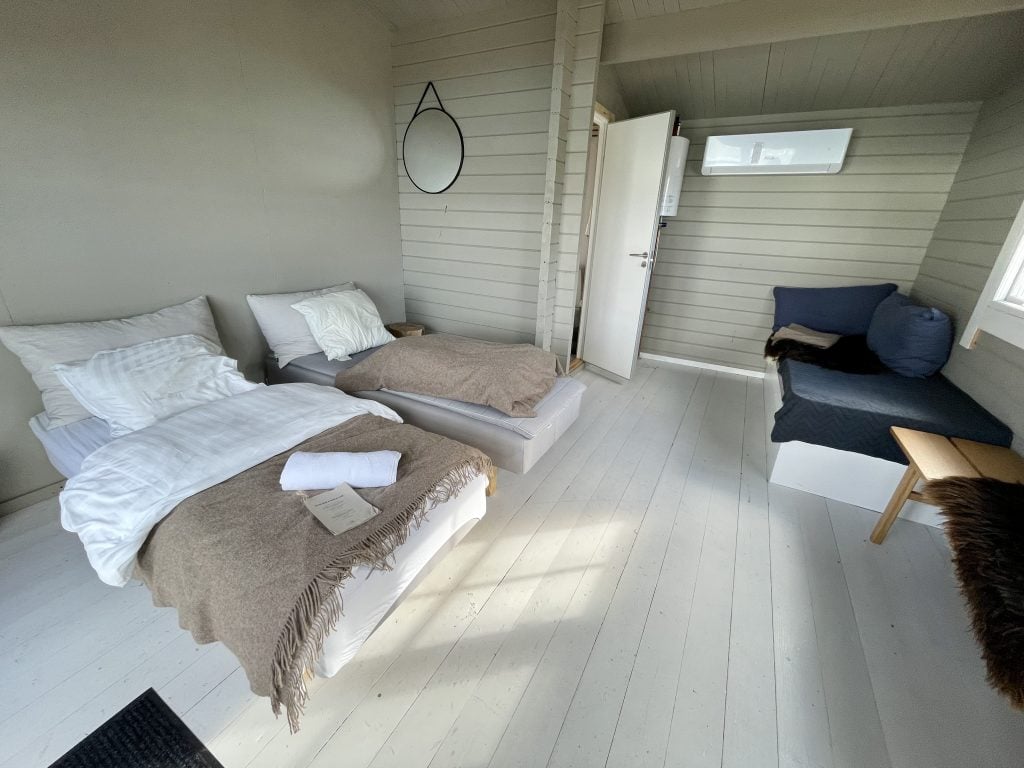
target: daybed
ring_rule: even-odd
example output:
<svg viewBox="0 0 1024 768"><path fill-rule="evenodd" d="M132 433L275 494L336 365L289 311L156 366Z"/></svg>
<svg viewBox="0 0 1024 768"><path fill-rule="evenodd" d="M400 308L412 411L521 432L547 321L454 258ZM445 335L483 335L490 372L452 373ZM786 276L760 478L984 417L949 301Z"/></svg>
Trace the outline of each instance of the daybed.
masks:
<svg viewBox="0 0 1024 768"><path fill-rule="evenodd" d="M906 471L906 459L891 435L890 427L897 426L1008 447L1013 432L940 373L912 378L886 369L879 373L857 373L829 369L793 358L767 364L765 393L769 433L771 437L769 464L772 482L882 512ZM775 329L793 323L840 334L867 335L873 309L880 303L879 294L869 294L883 285L850 289L828 289L820 302L809 288L793 302L793 294L777 296ZM931 524L939 522L935 509L911 501L905 509L904 517ZM847 290L851 302L860 304L853 318L848 311L829 328L828 310L844 314ZM892 284L880 293L883 297L896 290Z"/></svg>
<svg viewBox="0 0 1024 768"><path fill-rule="evenodd" d="M575 421L579 414L585 386L574 377L558 377L551 391L535 407L538 416L531 418L509 417L494 408L437 397L388 390L362 391L354 394L385 404L393 409L408 423L476 447L488 455L497 466L516 473L526 473ZM304 382L333 386L338 373L351 368L375 352L376 348L352 355L349 361L329 361L323 352L298 357L282 368L273 354L266 358L266 379L268 384Z"/></svg>

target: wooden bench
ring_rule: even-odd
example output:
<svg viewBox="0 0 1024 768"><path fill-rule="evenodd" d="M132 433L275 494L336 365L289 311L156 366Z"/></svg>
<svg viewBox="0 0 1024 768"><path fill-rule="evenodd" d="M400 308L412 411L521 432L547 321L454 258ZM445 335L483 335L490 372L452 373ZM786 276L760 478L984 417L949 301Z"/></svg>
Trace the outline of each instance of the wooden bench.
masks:
<svg viewBox="0 0 1024 768"><path fill-rule="evenodd" d="M950 477L984 477L1010 482L1024 483L1024 459L1008 448L938 435L900 427L892 427L891 432L909 462L909 466L870 536L872 542L881 545L907 500L925 501L920 493L914 490L920 480L928 481Z"/></svg>

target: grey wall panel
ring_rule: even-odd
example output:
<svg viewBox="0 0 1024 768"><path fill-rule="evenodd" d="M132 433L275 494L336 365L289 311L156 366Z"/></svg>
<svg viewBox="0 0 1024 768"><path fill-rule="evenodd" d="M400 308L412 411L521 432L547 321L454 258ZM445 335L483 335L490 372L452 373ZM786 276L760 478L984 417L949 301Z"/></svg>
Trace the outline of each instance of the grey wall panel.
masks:
<svg viewBox="0 0 1024 768"><path fill-rule="evenodd" d="M13 0L0 5L0 148L4 168L0 178L0 289L6 305L0 323L36 323L97 319L146 312L202 294L209 294L225 345L251 375L258 375L264 344L243 297L246 293L300 289L353 280L368 290L389 322L405 316L398 214L389 28L358 1L295 4L278 0L188 3L141 0L131 3L41 3ZM21 495L58 480L28 428L27 419L42 408L37 391L16 359L0 347L0 501Z"/></svg>

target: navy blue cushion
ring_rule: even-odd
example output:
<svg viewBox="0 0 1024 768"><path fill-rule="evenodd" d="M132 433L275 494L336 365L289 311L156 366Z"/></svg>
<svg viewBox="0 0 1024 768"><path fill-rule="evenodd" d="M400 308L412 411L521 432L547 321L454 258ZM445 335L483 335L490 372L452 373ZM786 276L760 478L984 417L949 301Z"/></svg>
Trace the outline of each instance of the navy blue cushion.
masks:
<svg viewBox="0 0 1024 768"><path fill-rule="evenodd" d="M776 415L771 440L778 442L795 440L863 454L906 464L905 457L888 430L894 425L932 433L1009 447L1013 436L1010 429L940 374L927 378L909 378L890 372L874 375L851 374L791 360L783 360L778 367L783 385L783 405Z"/></svg>
<svg viewBox="0 0 1024 768"><path fill-rule="evenodd" d="M898 293L894 293L881 302L876 309L867 333L867 345L883 363L893 371L904 376L920 378L930 376L939 371L949 358L953 335L952 324L949 317L938 309L916 305L907 297Z"/></svg>
<svg viewBox="0 0 1024 768"><path fill-rule="evenodd" d="M874 285L821 288L807 288L775 287L773 291L775 299L774 330L795 323L823 332L845 335L862 335L866 334L876 308L884 299L897 290L897 285L890 283Z"/></svg>

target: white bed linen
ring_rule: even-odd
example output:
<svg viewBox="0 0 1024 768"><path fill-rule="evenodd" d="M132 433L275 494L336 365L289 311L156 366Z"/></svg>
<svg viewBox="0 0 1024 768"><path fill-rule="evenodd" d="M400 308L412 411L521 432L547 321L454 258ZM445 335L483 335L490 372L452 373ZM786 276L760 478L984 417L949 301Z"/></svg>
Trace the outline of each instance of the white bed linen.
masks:
<svg viewBox="0 0 1024 768"><path fill-rule="evenodd" d="M352 577L345 582L340 593L343 609L343 618L325 640L321 656L315 667L316 674L322 677L331 677L353 658L369 636L416 577L459 531L485 515L487 478L482 475L474 479L456 497L432 509L419 528L412 531L405 543L394 551L394 568L389 571L373 571L365 566L354 568Z"/></svg>
<svg viewBox="0 0 1024 768"><path fill-rule="evenodd" d="M367 412L398 422L402 420L391 409L373 401L351 397L334 389L311 384L290 384L257 389L193 408L106 444L86 458L78 475L70 479L60 497L63 528L79 535L90 562L103 582L122 587L131 577L135 557L152 528L180 502L274 456L323 431Z"/></svg>
<svg viewBox="0 0 1024 768"><path fill-rule="evenodd" d="M109 425L95 417L74 422L62 427L52 427L47 413L43 412L29 419L29 424L33 433L41 443L52 465L67 479L79 473L84 459L96 450L112 440Z"/></svg>

